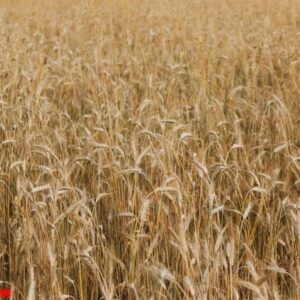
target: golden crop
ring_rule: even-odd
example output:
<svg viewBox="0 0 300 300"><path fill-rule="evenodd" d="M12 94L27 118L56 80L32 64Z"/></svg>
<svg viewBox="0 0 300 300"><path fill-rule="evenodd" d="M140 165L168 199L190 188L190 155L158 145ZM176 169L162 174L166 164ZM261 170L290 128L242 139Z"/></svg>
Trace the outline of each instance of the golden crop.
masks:
<svg viewBox="0 0 300 300"><path fill-rule="evenodd" d="M0 8L0 287L12 288L13 299L81 299L299 299L300 295L300 6L299 0L249 1L227 0L183 0L23 1L1 1Z"/></svg>

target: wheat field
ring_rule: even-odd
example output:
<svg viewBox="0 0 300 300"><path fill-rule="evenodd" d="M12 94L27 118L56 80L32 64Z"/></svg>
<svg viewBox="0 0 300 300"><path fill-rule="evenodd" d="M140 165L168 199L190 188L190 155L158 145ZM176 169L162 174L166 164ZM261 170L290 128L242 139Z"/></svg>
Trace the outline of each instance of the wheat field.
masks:
<svg viewBox="0 0 300 300"><path fill-rule="evenodd" d="M159 0L45 1L12 0L0 2L0 288L11 288L13 299L43 300L72 299L86 300L103 299L300 299L300 4L298 0L249 1L229 0Z"/></svg>

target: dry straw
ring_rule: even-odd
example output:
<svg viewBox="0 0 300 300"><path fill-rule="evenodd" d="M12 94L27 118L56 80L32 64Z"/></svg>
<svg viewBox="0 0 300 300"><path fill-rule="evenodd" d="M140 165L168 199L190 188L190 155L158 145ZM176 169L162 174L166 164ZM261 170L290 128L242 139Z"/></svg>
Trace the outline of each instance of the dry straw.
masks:
<svg viewBox="0 0 300 300"><path fill-rule="evenodd" d="M300 9L298 1L177 0L157 1L63 1L2 1L0 7L0 251L0 285L12 289L14 299L299 299L300 265L300 193L300 51Z"/></svg>

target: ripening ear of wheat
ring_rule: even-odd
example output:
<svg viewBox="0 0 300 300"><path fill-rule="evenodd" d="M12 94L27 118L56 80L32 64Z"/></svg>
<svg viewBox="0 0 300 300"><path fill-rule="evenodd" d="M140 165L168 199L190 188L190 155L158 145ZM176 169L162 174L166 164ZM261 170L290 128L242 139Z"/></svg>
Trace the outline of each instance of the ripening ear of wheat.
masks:
<svg viewBox="0 0 300 300"><path fill-rule="evenodd" d="M229 0L103 1L1 1L0 13L0 288L10 288L15 299L300 299L300 208L299 204L300 182L300 6L298 0L266 2Z"/></svg>

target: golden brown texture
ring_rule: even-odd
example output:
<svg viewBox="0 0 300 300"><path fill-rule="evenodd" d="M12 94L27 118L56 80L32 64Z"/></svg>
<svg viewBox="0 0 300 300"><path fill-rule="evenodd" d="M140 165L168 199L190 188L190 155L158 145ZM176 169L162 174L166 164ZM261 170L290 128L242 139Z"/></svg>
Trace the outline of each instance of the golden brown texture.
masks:
<svg viewBox="0 0 300 300"><path fill-rule="evenodd" d="M300 264L300 9L298 1L219 0L123 1L20 1L2 2L0 6L0 191L0 279L10 284L16 299L79 299L299 299Z"/></svg>

